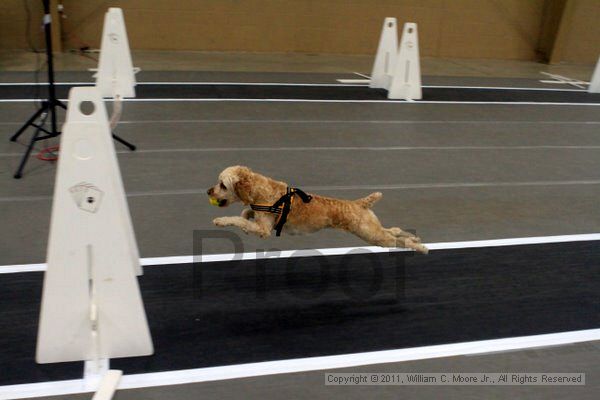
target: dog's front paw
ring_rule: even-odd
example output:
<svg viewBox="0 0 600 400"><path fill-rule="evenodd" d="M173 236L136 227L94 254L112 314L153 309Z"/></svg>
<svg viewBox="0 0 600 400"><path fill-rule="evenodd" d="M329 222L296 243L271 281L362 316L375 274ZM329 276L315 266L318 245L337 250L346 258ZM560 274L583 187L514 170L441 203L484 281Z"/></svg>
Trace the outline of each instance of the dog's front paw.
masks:
<svg viewBox="0 0 600 400"><path fill-rule="evenodd" d="M218 217L213 220L213 224L220 227L223 227L231 225L231 224L228 217Z"/></svg>

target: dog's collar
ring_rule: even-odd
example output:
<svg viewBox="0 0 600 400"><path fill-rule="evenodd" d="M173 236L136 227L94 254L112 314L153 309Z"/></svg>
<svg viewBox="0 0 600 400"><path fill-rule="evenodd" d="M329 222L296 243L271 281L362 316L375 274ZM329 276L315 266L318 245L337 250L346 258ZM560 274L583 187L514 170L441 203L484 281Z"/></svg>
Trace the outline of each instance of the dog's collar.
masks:
<svg viewBox="0 0 600 400"><path fill-rule="evenodd" d="M293 188L287 187L285 194L271 206L255 204L250 204L251 209L255 211L272 213L278 215L278 219L274 228L276 231L276 236L280 236L283 227L287 220L287 216L290 212L294 197L297 194L304 203L309 203L312 199L312 197L301 190L297 188Z"/></svg>

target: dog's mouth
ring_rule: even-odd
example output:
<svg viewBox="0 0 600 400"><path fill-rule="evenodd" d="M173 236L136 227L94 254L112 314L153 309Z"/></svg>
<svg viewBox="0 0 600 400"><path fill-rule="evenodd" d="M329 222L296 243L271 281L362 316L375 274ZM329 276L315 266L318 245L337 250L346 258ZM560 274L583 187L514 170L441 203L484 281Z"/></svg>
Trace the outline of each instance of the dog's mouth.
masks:
<svg viewBox="0 0 600 400"><path fill-rule="evenodd" d="M209 203L214 206L223 207L225 207L227 204L227 200L225 199L220 199L220 200L213 197L209 197Z"/></svg>

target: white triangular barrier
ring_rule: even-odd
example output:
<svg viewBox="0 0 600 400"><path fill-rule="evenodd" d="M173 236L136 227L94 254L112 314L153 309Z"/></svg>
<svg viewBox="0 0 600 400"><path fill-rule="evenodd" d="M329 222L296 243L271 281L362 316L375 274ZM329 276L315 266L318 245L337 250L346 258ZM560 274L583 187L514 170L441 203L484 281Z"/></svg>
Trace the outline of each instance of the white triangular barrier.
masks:
<svg viewBox="0 0 600 400"><path fill-rule="evenodd" d="M417 100L422 98L421 78L417 24L413 23L405 23L403 32L390 86L388 90L388 98L393 99Z"/></svg>
<svg viewBox="0 0 600 400"><path fill-rule="evenodd" d="M124 21L123 13L120 8L110 8L105 15L98 69L96 76L96 85L100 90L102 97L135 97L135 86L136 84L134 68L132 62L127 34Z"/></svg>
<svg viewBox="0 0 600 400"><path fill-rule="evenodd" d="M139 265L132 261L131 239L135 240L106 112L100 93L96 87L76 87L70 90L69 106L60 144L61 151L55 184L48 250L39 326L36 359L40 363L44 363L150 355L154 351L136 275ZM92 107L92 112L87 112L86 106Z"/></svg>
<svg viewBox="0 0 600 400"><path fill-rule="evenodd" d="M132 62L122 9L118 8L109 8L105 15L102 37L101 49L96 77L96 86L99 90L102 97L114 97L112 114L110 120L110 127L111 131L115 128L122 114L122 107L121 98L126 97L135 97L135 87L136 83L135 76L136 69L132 66ZM128 233L127 239L130 243L131 257L136 269L137 275L141 275L142 271L139 261L140 256L132 228ZM127 205L124 197L118 197L126 203L119 209L127 211ZM123 218L131 220L128 212ZM120 181L122 175L118 174L118 178Z"/></svg>
<svg viewBox="0 0 600 400"><path fill-rule="evenodd" d="M378 48L370 80L370 88L381 88L388 89L390 85L392 72L396 62L398 48L397 33L397 22L396 18L385 18L381 34Z"/></svg>
<svg viewBox="0 0 600 400"><path fill-rule="evenodd" d="M595 70L593 74L588 88L588 92L591 93L600 93L600 56L596 65Z"/></svg>
<svg viewBox="0 0 600 400"><path fill-rule="evenodd" d="M370 88L382 88L388 90L388 99L418 100L422 98L421 75L417 23L405 23L401 40L398 48L397 23L396 18L387 17L384 21L377 52L369 83Z"/></svg>

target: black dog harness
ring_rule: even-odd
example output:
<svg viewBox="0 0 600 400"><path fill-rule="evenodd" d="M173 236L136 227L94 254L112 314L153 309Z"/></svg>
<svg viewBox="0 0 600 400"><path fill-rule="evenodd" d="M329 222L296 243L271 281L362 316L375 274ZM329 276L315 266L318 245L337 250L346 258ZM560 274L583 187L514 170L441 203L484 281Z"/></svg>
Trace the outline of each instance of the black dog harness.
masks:
<svg viewBox="0 0 600 400"><path fill-rule="evenodd" d="M294 199L294 195L298 195L304 203L308 203L312 200L312 196L308 195L300 189L287 187L286 194L285 194L271 206L264 205L252 204L250 206L252 210L256 211L273 213L279 216L274 228L276 231L276 236L280 236L282 228L286 222L289 213Z"/></svg>

